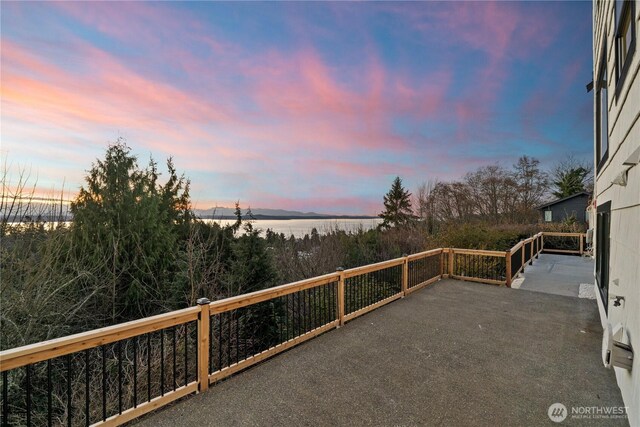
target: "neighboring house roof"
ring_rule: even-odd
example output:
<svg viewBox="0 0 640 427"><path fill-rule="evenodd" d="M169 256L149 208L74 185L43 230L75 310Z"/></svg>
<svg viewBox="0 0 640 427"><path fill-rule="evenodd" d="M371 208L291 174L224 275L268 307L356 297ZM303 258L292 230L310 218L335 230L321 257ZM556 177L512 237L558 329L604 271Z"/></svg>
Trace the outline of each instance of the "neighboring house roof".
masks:
<svg viewBox="0 0 640 427"><path fill-rule="evenodd" d="M586 192L580 192L570 196L560 199L548 202L542 205L539 205L539 206L535 208L539 210L559 203L560 203L573 198L581 196L585 196L590 197L590 193Z"/></svg>

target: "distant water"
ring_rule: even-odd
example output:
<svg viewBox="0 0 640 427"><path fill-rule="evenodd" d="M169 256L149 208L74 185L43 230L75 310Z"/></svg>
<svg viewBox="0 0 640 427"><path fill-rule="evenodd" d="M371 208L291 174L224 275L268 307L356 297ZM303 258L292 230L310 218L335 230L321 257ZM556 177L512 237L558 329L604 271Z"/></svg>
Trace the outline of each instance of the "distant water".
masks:
<svg viewBox="0 0 640 427"><path fill-rule="evenodd" d="M365 230L373 229L381 222L381 218L372 218L370 219L294 219L272 220L255 220L253 223L254 229L259 229L262 231L261 235L264 236L267 229L270 229L278 234L283 233L288 237L292 234L298 238L302 238L306 234L310 234L312 229L316 228L319 234L325 234L331 230L337 229L345 231L356 231L361 228ZM233 224L236 220L204 220L207 222L216 222L225 225Z"/></svg>
<svg viewBox="0 0 640 427"><path fill-rule="evenodd" d="M337 229L349 232L357 231L358 229L369 230L374 228L383 221L379 218L372 218L368 219L294 219L272 220L253 220L254 229L261 229L261 234L264 238L267 229L272 229L276 234L284 233L288 239L292 233L297 238L302 238L306 234L311 234L311 230L315 227L319 234L327 234L329 231ZM210 223L215 222L223 226L235 223L235 220L220 220L204 219L203 221ZM45 224L46 229L54 229L59 223L54 221L50 221ZM72 221L65 221L64 225L69 226Z"/></svg>

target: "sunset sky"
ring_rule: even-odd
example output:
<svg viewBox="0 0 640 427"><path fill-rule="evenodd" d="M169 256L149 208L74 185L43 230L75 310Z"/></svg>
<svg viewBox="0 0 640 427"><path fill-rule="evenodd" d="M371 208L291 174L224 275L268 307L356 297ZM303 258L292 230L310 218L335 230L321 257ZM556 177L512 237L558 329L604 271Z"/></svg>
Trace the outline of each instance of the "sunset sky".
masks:
<svg viewBox="0 0 640 427"><path fill-rule="evenodd" d="M19 167L30 168L41 193L64 187L72 196L83 182L84 173L112 141L123 136L144 165L151 154L159 161L173 155L176 167L192 180L192 198L197 208L232 205L235 200L255 208L278 208L341 214L378 213L382 208L382 197L397 174L411 190L426 179L454 179L479 166L496 162L509 168L522 153L539 158L547 168L566 153L592 160L592 98L584 88L591 79L591 2L418 3L72 3L2 2L1 57L1 153L15 177Z"/></svg>

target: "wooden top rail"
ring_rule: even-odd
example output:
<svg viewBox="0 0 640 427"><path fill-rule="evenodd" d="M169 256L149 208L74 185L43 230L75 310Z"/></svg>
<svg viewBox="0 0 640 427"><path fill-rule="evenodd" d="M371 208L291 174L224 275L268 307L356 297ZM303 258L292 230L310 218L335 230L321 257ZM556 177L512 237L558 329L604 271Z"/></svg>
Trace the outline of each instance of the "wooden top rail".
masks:
<svg viewBox="0 0 640 427"><path fill-rule="evenodd" d="M192 307L171 312L137 320L51 340L20 347L0 352L0 372L17 368L34 363L100 346L106 344L196 320L200 311L200 307Z"/></svg>
<svg viewBox="0 0 640 427"><path fill-rule="evenodd" d="M468 249L463 249L451 248L454 254L473 255L487 256L496 257L505 257L505 252L501 251L478 250Z"/></svg>
<svg viewBox="0 0 640 427"><path fill-rule="evenodd" d="M343 271L345 279L351 277L375 271L399 265L403 264L406 258L398 258L386 261L354 268Z"/></svg>
<svg viewBox="0 0 640 427"><path fill-rule="evenodd" d="M510 253L512 254L516 252L518 250L523 246L525 242L523 241L518 242L515 246L511 248Z"/></svg>
<svg viewBox="0 0 640 427"><path fill-rule="evenodd" d="M336 272L313 278L265 289L216 301L209 304L209 311L211 315L225 312L283 296L303 290L328 284L339 280L340 274Z"/></svg>
<svg viewBox="0 0 640 427"><path fill-rule="evenodd" d="M572 233L566 232L568 233L562 232L542 232L543 236L547 236L566 237L581 237L587 235L584 233Z"/></svg>
<svg viewBox="0 0 640 427"><path fill-rule="evenodd" d="M427 257L440 254L443 253L444 249L442 248L437 248L439 249L435 249L418 253L409 255L407 256L407 260L410 261Z"/></svg>

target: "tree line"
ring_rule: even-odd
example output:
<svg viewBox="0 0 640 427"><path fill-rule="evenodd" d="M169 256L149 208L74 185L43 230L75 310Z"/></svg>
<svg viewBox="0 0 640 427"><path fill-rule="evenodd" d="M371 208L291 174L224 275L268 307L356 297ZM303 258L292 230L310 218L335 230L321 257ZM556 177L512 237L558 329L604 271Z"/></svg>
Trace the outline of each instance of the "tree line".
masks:
<svg viewBox="0 0 640 427"><path fill-rule="evenodd" d="M538 159L522 155L510 170L498 164L483 166L464 175L462 179L450 182L432 181L425 182L418 186L415 197L402 186L402 180L396 176L389 191L384 197L384 210L379 216L382 220L381 227L385 228L402 225L417 220L423 221L431 233L440 225L455 222L462 223L472 221L480 221L492 224L527 224L536 223L540 215L535 208L550 198L563 198L584 191L590 191L592 184L590 167L570 157L558 163L550 173L543 170Z"/></svg>

